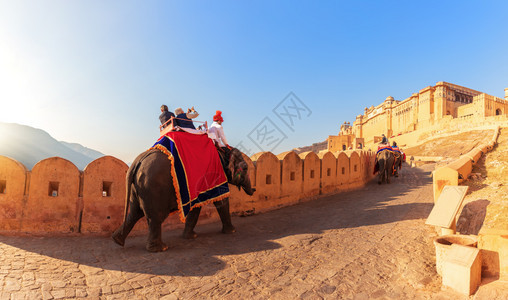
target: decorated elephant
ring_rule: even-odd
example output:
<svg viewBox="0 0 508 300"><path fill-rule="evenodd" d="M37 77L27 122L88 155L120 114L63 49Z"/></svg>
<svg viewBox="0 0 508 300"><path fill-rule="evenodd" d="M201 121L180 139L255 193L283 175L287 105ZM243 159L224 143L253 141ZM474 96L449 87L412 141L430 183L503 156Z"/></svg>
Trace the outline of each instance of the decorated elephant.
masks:
<svg viewBox="0 0 508 300"><path fill-rule="evenodd" d="M403 160L403 154L399 153L401 152L395 152L395 151L393 152L394 158L393 173L395 177L399 177L399 170L401 169Z"/></svg>
<svg viewBox="0 0 508 300"><path fill-rule="evenodd" d="M386 183L390 183L390 176L392 175L394 163L394 155L392 151L388 150L380 151L377 155L377 167L379 174L378 180L378 184L381 184L386 179Z"/></svg>
<svg viewBox="0 0 508 300"><path fill-rule="evenodd" d="M393 143L391 147L394 157L393 175L396 177L400 176L399 175L399 170L401 169L403 160L404 160L404 155L398 146L395 140Z"/></svg>
<svg viewBox="0 0 508 300"><path fill-rule="evenodd" d="M112 238L117 244L124 246L126 238L138 220L145 216L148 223L149 234L146 249L152 252L166 251L168 247L163 242L161 236L162 224L169 214L179 210L179 206L171 169L172 160L168 159L167 154L157 149L150 149L139 155L130 166L126 176L126 196L124 220L122 225L112 234ZM234 148L223 155L221 161L229 183L243 189L249 196L254 193L248 174L248 166L238 149ZM214 202L222 223L222 233L229 233L236 232L232 224L229 209L229 198ZM196 207L189 212L185 221L184 237L189 238L197 237L194 231L200 212L200 207Z"/></svg>

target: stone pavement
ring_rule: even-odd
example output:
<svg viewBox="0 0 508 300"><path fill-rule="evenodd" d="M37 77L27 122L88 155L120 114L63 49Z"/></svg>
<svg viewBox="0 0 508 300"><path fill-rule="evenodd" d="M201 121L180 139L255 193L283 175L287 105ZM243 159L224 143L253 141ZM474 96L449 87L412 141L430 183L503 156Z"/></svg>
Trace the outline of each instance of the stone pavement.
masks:
<svg viewBox="0 0 508 300"><path fill-rule="evenodd" d="M195 240L180 239L181 230L166 231L162 237L170 247L165 253L149 253L144 250L146 236L128 237L125 248L117 246L110 238L96 237L0 237L0 299L50 299L75 298L98 299L322 299L469 299L452 291L441 289L441 279L436 273L433 241L434 229L423 225L433 205L430 172L434 166L428 165L418 169L403 169L403 176L393 180L391 185L378 185L374 181L361 190L333 195L260 215L233 219L238 233L231 235L220 234L220 224L197 225L199 237ZM498 280L482 286L476 294L477 299L508 298L506 284Z"/></svg>

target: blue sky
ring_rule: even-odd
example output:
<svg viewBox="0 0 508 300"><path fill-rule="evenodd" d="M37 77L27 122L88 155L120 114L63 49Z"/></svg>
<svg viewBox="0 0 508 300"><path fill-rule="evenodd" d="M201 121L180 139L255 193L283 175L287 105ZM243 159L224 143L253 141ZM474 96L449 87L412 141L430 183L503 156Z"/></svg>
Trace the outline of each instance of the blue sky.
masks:
<svg viewBox="0 0 508 300"><path fill-rule="evenodd" d="M286 136L277 147L260 145L263 150L271 150L276 153L322 141L338 132L340 123L353 120L366 107L379 104L389 95L401 100L438 81L447 81L501 97L508 86L508 24L506 17L508 2L504 1L5 1L0 2L0 121L24 124L43 129L59 140L78 143L129 162L139 153L149 148L158 137L159 106L166 103L171 110L194 106L201 115L199 119L210 121L217 108L223 111L225 131L231 145L241 143L253 153L261 150L248 135L268 120ZM289 128L272 111L291 91L309 109Z"/></svg>

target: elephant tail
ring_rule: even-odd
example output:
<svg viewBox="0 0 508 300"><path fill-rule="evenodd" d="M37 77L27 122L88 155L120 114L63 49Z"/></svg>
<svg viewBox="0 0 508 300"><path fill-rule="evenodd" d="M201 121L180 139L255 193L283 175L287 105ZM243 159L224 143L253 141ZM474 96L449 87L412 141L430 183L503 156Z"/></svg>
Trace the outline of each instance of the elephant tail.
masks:
<svg viewBox="0 0 508 300"><path fill-rule="evenodd" d="M133 182L135 172L139 163L138 161L136 165L132 164L128 171L126 178L126 193L124 209L124 216L122 228L122 235L123 235L129 209L131 190L131 186Z"/></svg>

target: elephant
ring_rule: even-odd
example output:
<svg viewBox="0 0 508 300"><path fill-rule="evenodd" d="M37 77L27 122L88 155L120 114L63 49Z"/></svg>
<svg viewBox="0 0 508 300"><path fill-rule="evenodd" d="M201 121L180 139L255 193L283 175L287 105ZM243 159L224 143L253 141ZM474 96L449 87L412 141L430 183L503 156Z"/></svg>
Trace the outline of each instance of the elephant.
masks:
<svg viewBox="0 0 508 300"><path fill-rule="evenodd" d="M164 244L161 237L163 221L167 218L170 213L178 210L177 198L171 174L171 163L166 154L157 149L150 149L140 154L129 167L126 177L126 198L123 224L113 232L112 237L115 243L124 246L126 238L138 220L145 216L147 220L149 232L146 249L151 252L161 252L167 250L168 246ZM217 148L229 183L243 189L248 195L252 195L256 190L252 188L248 172L248 166L238 149L224 150ZM234 233L236 228L232 225L229 207L229 198L214 203L222 222L222 233ZM188 238L196 238L194 228L199 217L200 209L195 207L187 215L183 237Z"/></svg>
<svg viewBox="0 0 508 300"><path fill-rule="evenodd" d="M378 153L377 158L378 171L379 173L378 184L381 184L386 179L386 183L390 183L390 176L392 175L394 162L394 155L392 151L388 150L385 150Z"/></svg>
<svg viewBox="0 0 508 300"><path fill-rule="evenodd" d="M399 170L401 169L403 160L403 155L399 152L393 151L394 159L393 173L395 177L399 177Z"/></svg>

